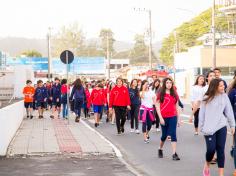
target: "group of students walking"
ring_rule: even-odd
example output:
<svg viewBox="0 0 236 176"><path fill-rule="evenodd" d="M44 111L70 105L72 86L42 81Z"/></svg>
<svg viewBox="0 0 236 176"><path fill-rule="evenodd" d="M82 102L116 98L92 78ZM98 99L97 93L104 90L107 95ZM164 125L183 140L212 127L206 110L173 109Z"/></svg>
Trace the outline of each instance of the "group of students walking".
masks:
<svg viewBox="0 0 236 176"><path fill-rule="evenodd" d="M215 68L215 69L208 72L206 76L200 74L197 78L196 81L191 90L191 95L192 113L190 119L190 123L194 118L195 135L198 135L199 131L203 133L205 139L207 152L206 150L206 160L203 171L203 176L210 176L210 164L217 163L219 176L224 176L225 152L225 147L227 135L227 126L229 125L231 133L234 137L233 141L235 141L235 130L236 108L236 79L234 78L233 82L227 87L226 83L221 77L221 71L219 68ZM236 153L234 145L231 152L235 162L235 169L236 167ZM236 176L236 168L233 174Z"/></svg>
<svg viewBox="0 0 236 176"><path fill-rule="evenodd" d="M44 84L42 80L38 80L36 85L32 86L32 82L33 81L29 80L26 81L26 85L23 90L24 98L24 105L26 109L27 117L28 118L32 119L33 117L33 110L38 110L38 115L39 119L44 118L44 111L50 109L51 109L51 113L50 117L54 119L55 113L56 111L59 118L60 117L61 107L62 105L63 107L63 113L62 111L63 118L67 118L68 110L66 107L67 90L67 86L66 85L67 81L64 79L60 82L59 78L55 78L54 82L48 82Z"/></svg>
<svg viewBox="0 0 236 176"><path fill-rule="evenodd" d="M162 80L154 78L152 84L146 80L142 80L133 79L130 84L126 83L122 78L117 78L116 83L104 80L95 82L91 88L91 83L81 81L81 79L77 79L70 87L67 87L67 80L60 81L57 77L53 83L43 85L43 81L39 80L36 87L31 86L32 82L28 80L23 91L25 98L25 107L27 111L27 117L33 118L32 111L34 103L39 112L39 118L43 118L43 111L50 106L52 110L50 118L54 118L56 110L60 118L61 104L63 111L62 116L65 120L68 116L67 98L68 94L71 104L71 109L76 115L75 121L80 122L81 112L83 108L85 117L88 117L90 109L93 109L94 117L94 126L99 127L104 111L107 115L106 122L116 123L117 130L117 134L120 135L125 132L125 124L127 119L130 119L131 132L139 134L139 122L142 123L143 142L147 144L151 141L149 133L153 125L159 133L161 126L161 138L158 151L158 157L162 159L164 155L163 149L166 139L171 140L172 152L172 159L176 161L181 160L176 152L177 140L177 134L176 136L177 127L181 125L181 121L179 113L179 107L184 108L178 95L176 87L172 78L168 77ZM192 113L190 117L190 122L194 121L195 136L202 132L206 142L206 161L203 171L203 176L210 176L210 165L213 161L217 162L219 170L219 176L224 176L225 150L225 146L227 134L227 124L230 125L231 133L236 141L235 129L236 107L236 79L227 87L226 82L220 78L221 73L220 69L216 68L205 75L199 75L191 90L191 97ZM236 149L233 145L232 150L232 155L234 158L236 168Z"/></svg>

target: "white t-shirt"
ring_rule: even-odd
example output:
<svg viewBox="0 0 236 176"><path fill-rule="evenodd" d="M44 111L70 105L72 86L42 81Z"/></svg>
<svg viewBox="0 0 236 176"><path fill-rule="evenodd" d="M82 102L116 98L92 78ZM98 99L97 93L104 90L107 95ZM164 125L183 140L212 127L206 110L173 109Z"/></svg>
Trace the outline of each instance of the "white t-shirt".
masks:
<svg viewBox="0 0 236 176"><path fill-rule="evenodd" d="M144 98L141 98L141 105L142 105L148 108L153 108L153 103L154 105L153 98L154 97L156 97L156 95L150 88L150 90L145 92L144 94ZM142 109L141 107L140 109Z"/></svg>
<svg viewBox="0 0 236 176"><path fill-rule="evenodd" d="M202 101L203 97L204 87L197 85L196 85L192 86L190 97L191 101L191 102Z"/></svg>
<svg viewBox="0 0 236 176"><path fill-rule="evenodd" d="M202 96L202 100L204 98L205 94L207 91L209 87L209 85L205 85L207 86L203 87Z"/></svg>

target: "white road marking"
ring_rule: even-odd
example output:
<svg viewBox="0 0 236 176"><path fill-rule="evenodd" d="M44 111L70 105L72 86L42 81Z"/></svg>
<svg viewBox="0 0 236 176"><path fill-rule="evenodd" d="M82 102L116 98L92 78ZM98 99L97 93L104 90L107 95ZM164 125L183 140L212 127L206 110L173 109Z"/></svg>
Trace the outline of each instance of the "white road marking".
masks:
<svg viewBox="0 0 236 176"><path fill-rule="evenodd" d="M137 170L124 160L123 156L120 150L110 141L104 136L96 130L90 126L83 120L81 118L81 123L82 123L89 129L94 132L112 147L116 155L121 162L127 166L127 168L137 176L142 176Z"/></svg>

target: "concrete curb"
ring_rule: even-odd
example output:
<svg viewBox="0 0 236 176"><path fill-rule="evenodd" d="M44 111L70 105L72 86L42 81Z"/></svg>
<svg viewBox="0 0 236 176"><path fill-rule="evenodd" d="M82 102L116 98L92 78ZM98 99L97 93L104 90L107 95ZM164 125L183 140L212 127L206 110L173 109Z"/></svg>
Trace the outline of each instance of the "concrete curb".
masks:
<svg viewBox="0 0 236 176"><path fill-rule="evenodd" d="M83 120L81 118L81 123L83 123L83 125L84 125L89 129L94 132L102 139L110 145L114 151L118 159L125 165L126 165L126 166L134 175L138 176L142 176L142 174L141 174L133 167L127 162L125 161L121 152L115 145L104 136L96 130L89 125Z"/></svg>

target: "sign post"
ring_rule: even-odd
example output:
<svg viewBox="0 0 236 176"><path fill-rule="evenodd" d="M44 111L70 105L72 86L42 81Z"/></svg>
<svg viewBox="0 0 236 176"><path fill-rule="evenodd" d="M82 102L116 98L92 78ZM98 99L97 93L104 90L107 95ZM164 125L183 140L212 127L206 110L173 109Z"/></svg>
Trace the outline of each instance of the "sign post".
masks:
<svg viewBox="0 0 236 176"><path fill-rule="evenodd" d="M74 56L72 52L68 50L66 50L62 52L60 56L61 61L65 64L66 64L66 73L67 77L66 75L67 79L67 103L68 119L68 123L69 125L70 109L69 98L70 94L69 85L69 63L70 65L73 61L74 59Z"/></svg>

